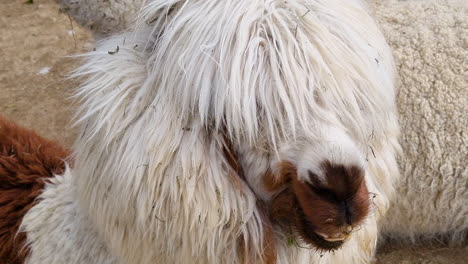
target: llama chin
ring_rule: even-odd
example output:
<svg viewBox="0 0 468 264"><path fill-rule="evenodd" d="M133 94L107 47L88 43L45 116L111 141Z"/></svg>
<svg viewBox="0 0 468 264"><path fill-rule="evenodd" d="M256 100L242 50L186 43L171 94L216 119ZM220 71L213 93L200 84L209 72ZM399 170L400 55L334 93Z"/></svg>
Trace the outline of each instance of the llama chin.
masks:
<svg viewBox="0 0 468 264"><path fill-rule="evenodd" d="M76 120L82 131L73 148L74 166L63 188L53 189L57 196L47 195L26 215L22 227L30 234L51 234L27 239L31 249L30 264L61 263L56 260L68 259L67 263L76 264L85 258L94 263L113 263L114 258L128 263L367 263L372 259L377 239L377 223L386 210L398 175L395 157L399 149L397 139L399 130L396 116L393 61L390 50L361 0L230 1L220 0L150 0L139 14L138 22L129 32L101 41L74 75L84 79L76 94L81 103ZM288 246L287 233L282 231L281 225L291 228L298 238L321 249L338 250L321 254L306 248ZM72 212L80 217L44 217L52 212L46 208L64 196L73 201L61 213ZM291 171L273 192L266 188L264 175L269 174L281 179L281 169ZM271 216L290 198L295 206L287 206L284 210L299 209L284 217L285 222L271 225L276 218ZM63 246L52 242L62 231L76 232L68 236L67 249L76 249L72 259ZM42 230L42 226L62 226L68 228ZM290 162L289 168L275 167L282 162ZM370 192L377 194L371 205L368 196ZM32 221L39 216L46 222ZM226 155L226 146L234 156Z"/></svg>

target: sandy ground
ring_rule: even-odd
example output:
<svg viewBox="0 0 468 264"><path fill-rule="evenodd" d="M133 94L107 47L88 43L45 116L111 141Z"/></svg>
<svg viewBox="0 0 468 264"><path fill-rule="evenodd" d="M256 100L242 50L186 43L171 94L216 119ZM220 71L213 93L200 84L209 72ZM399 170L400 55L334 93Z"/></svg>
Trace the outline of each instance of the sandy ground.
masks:
<svg viewBox="0 0 468 264"><path fill-rule="evenodd" d="M77 65L76 61L66 57L92 48L93 43L90 33L71 22L66 13L60 12L59 7L51 0L35 0L34 4L24 4L25 0L0 0L0 113L27 127L34 129L40 134L58 141L67 146L71 145L76 132L68 126L74 108L68 98L73 91L74 83L65 79L66 75ZM386 246L381 249L377 257L377 264L440 264L444 263L457 264L468 264L468 248L449 248L442 246L435 247L421 246Z"/></svg>
<svg viewBox="0 0 468 264"><path fill-rule="evenodd" d="M80 52L84 47L92 44L91 34L73 24L73 30L71 21L66 14L60 12L58 6L51 0L36 0L34 4L24 4L25 0L0 0L0 113L14 120L27 127L33 128L41 134L67 145L73 142L74 131L66 128L71 118L71 103L65 99L71 95L73 84L65 80L66 76L73 68L76 63L66 56Z"/></svg>

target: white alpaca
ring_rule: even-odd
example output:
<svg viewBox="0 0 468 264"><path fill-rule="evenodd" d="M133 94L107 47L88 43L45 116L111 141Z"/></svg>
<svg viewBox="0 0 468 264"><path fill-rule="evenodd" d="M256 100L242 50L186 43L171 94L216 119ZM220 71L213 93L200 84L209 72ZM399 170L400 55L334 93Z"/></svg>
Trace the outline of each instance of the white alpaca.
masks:
<svg viewBox="0 0 468 264"><path fill-rule="evenodd" d="M402 144L404 154L399 163L404 179L399 186L397 199L393 200L386 223L382 225L385 236L397 237L401 240L428 238L439 235L450 235L452 242L463 242L468 225L468 193L466 184L468 180L467 161L468 140L465 131L467 119L463 116L466 111L468 86L463 79L463 73L467 71L465 64L466 48L461 44L468 33L465 25L468 8L468 2L461 0L440 1L436 0L410 0L406 1L386 0L370 0L375 11L375 15L396 55L401 83L397 102L403 129ZM78 21L99 21L103 27L109 28L115 32L116 28L111 22L111 27L106 26L108 22L89 17L104 13L119 23L118 30L128 27L135 10L142 5L143 0L123 1L134 6L123 11L117 2L97 0L74 6L82 11L73 13ZM94 29L97 34L103 34L99 27ZM113 7L101 9L104 3ZM444 72L443 76L437 73Z"/></svg>
<svg viewBox="0 0 468 264"><path fill-rule="evenodd" d="M23 223L31 250L30 263L253 263L275 261L279 263L368 263L373 257L378 232L377 223L387 209L399 174L395 156L399 148L397 140L399 132L395 107L394 66L389 47L360 0L306 0L284 1L223 0L193 1L156 0L143 7L136 30L102 41L75 75L84 79L77 93L81 106L78 116L82 134L75 143L73 177L58 175L57 184L45 192L40 203L27 214ZM315 250L291 245L283 230L270 226L260 205L269 203L276 193L263 189L262 178L269 169L279 178L278 166L283 160L293 164L297 175L293 183L315 187L334 184L320 165L327 161L364 176L364 190L373 194L370 212L337 251L320 253ZM230 164L226 148L237 156L246 176L244 182ZM341 238L314 228L327 241L333 242ZM53 238L67 237L67 242L56 244ZM266 251L274 247L273 258Z"/></svg>
<svg viewBox="0 0 468 264"><path fill-rule="evenodd" d="M417 0L408 1L374 0L374 6L376 17L382 26L385 34L394 51L400 78L400 93L397 101L402 129L401 143L403 147L404 154L399 161L402 180L397 190L398 195L392 203L382 227L385 236L395 237L399 241L426 239L442 236L455 244L466 242L468 226L468 142L467 126L468 86L466 75L468 68L467 60L468 56L468 26L467 22L468 2L463 0L450 0L446 1L430 0L423 1Z"/></svg>

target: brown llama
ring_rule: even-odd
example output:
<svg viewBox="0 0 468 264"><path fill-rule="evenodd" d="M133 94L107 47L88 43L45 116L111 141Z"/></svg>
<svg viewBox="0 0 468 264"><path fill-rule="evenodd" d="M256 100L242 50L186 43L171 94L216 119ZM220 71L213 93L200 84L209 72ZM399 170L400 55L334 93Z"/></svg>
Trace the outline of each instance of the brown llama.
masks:
<svg viewBox="0 0 468 264"><path fill-rule="evenodd" d="M65 166L64 160L68 157L69 153L66 149L54 142L39 136L31 130L21 127L8 120L4 117L0 116L0 263L17 264L24 263L29 251L25 246L26 234L19 231L19 227L25 214L34 206L36 198L40 195L48 178L54 175L63 173Z"/></svg>

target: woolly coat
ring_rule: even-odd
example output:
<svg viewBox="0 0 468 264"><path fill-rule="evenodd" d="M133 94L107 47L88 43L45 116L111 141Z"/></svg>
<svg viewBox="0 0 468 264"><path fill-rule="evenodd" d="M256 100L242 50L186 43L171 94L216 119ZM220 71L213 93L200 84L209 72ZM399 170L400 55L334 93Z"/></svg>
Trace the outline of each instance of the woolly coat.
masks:
<svg viewBox="0 0 468 264"><path fill-rule="evenodd" d="M411 0L407 1L387 0L370 0L370 4L377 20L380 24L396 58L399 80L399 93L397 99L402 130L401 142L404 155L399 161L402 178L396 199L392 203L386 222L382 227L384 236L409 239L428 238L442 234L449 234L451 240L455 242L463 240L468 224L468 193L467 187L468 177L468 142L467 127L468 85L466 79L468 51L468 27L467 22L468 2L463 0ZM128 27L137 9L142 6L143 0L127 1L105 1L99 0L88 2L81 0L78 5L74 5L72 14L78 22L88 25L95 25L93 29L98 35L123 29ZM70 6L70 1L62 0L63 5Z"/></svg>
<svg viewBox="0 0 468 264"><path fill-rule="evenodd" d="M81 131L74 147L74 167L55 179L23 220L22 230L27 233L31 250L30 263L152 263L156 260L165 263L367 263L373 259L378 234L377 224L387 210L399 174L395 157L399 149L399 128L396 115L393 60L388 45L361 0L233 1L185 1L157 0L146 7L140 15L140 24L132 32L116 35L99 43L75 76L84 78L76 94L81 104L77 118ZM288 244L288 238L268 225L258 201L263 194L258 179L282 159L293 162L304 182L310 175L323 175L316 164L328 160L344 166L356 166L364 171L366 188L372 195L372 206L365 220L340 250L321 254L313 250ZM239 178L223 151L228 141L239 155L249 186ZM269 252L271 244L276 250Z"/></svg>
<svg viewBox="0 0 468 264"><path fill-rule="evenodd" d="M65 161L69 154L69 152L55 143L39 136L32 131L16 125L12 122L1 116L0 117L0 263L17 264L22 264L30 252L26 246L26 233L18 231L24 216L37 202L36 198L43 192L45 186L51 183L49 180L55 174L62 174L65 169Z"/></svg>
<svg viewBox="0 0 468 264"><path fill-rule="evenodd" d="M401 144L405 153L399 160L402 179L382 229L384 235L400 239L426 239L441 235L456 243L465 241L468 228L468 81L468 2L456 0L442 1L435 0L389 1L390 0L372 2L376 17L383 29L387 40L393 49L400 78L398 104L402 131Z"/></svg>

